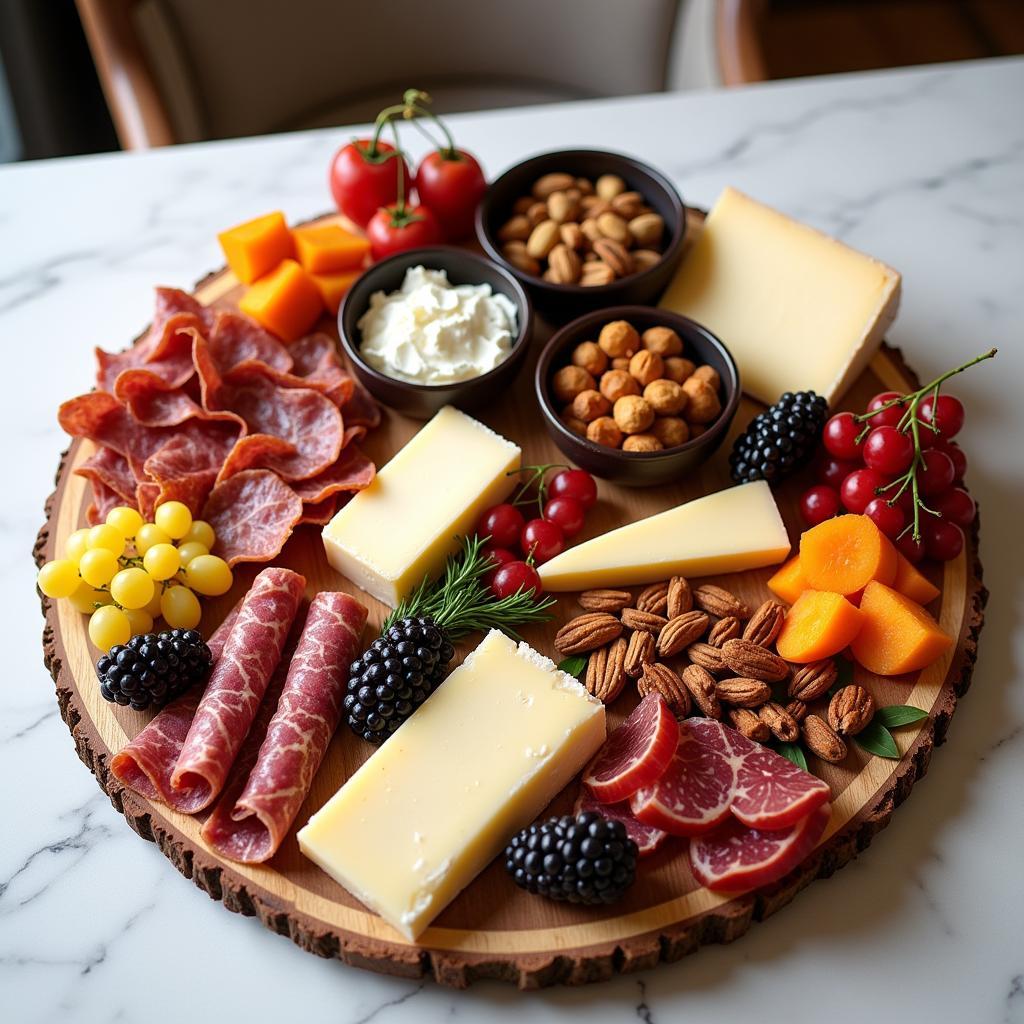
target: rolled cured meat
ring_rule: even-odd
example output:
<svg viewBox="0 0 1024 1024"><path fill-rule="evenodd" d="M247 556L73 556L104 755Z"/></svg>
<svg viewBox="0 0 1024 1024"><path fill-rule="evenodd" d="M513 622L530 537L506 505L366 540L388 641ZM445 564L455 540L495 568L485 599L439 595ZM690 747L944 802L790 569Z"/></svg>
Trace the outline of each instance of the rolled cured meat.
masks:
<svg viewBox="0 0 1024 1024"><path fill-rule="evenodd" d="M123 748L111 761L111 771L120 782L149 799L171 804L173 800L171 777L203 693L203 686L195 686L160 710L140 733ZM214 667L221 656L228 636L237 617L240 605L235 605L207 642L213 657Z"/></svg>
<svg viewBox="0 0 1024 1024"><path fill-rule="evenodd" d="M238 614L197 708L171 777L171 806L187 813L196 813L210 805L217 797L251 727L275 669L280 661L286 638L297 614L305 586L305 577L288 569L273 566L259 573L240 605Z"/></svg>
<svg viewBox="0 0 1024 1024"><path fill-rule="evenodd" d="M366 607L343 593L322 592L313 599L272 718L269 713L274 684L218 801L201 832L208 843L226 858L247 863L261 863L274 855L289 830L309 790L340 717L349 665L359 652L361 635L367 618Z"/></svg>

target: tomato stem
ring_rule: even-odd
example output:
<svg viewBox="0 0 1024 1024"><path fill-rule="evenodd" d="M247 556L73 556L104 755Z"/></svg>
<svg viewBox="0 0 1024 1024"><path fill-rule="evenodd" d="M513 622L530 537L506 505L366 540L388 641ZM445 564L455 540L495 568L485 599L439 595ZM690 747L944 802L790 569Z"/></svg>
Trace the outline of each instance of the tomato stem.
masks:
<svg viewBox="0 0 1024 1024"><path fill-rule="evenodd" d="M443 159L458 160L462 159L456 148L454 138L449 129L442 120L429 106L432 102L430 95L424 91L416 89L407 89L403 96L405 107L403 115L406 119L413 120L418 116L430 118L444 134L446 144L437 148Z"/></svg>

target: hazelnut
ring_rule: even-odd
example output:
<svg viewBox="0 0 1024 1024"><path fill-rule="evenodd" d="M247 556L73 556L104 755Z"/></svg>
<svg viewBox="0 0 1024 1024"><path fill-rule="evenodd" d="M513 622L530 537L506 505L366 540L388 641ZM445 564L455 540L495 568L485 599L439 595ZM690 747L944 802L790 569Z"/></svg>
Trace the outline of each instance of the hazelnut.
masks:
<svg viewBox="0 0 1024 1024"><path fill-rule="evenodd" d="M685 414L688 422L692 424L706 424L711 422L721 413L721 405L716 391L705 381L692 376L682 384L682 390L689 396Z"/></svg>
<svg viewBox="0 0 1024 1024"><path fill-rule="evenodd" d="M573 432L581 436L586 436L588 424L570 414L561 416L562 422Z"/></svg>
<svg viewBox="0 0 1024 1024"><path fill-rule="evenodd" d="M630 358L626 357L616 357L611 359L610 368L616 370L623 370L628 374Z"/></svg>
<svg viewBox="0 0 1024 1024"><path fill-rule="evenodd" d="M633 326L625 321L620 320L607 323L600 331L598 343L603 350L611 357L631 356L638 351L640 344L639 335Z"/></svg>
<svg viewBox="0 0 1024 1024"><path fill-rule="evenodd" d="M602 416L588 423L586 430L586 435L589 440L595 443L613 448L617 448L621 445L623 436L621 431L613 418L608 416Z"/></svg>
<svg viewBox="0 0 1024 1024"><path fill-rule="evenodd" d="M684 383L693 373L695 369L695 365L691 360L676 356L670 356L664 360L666 377L680 384Z"/></svg>
<svg viewBox="0 0 1024 1024"><path fill-rule="evenodd" d="M570 403L580 392L596 389L595 378L583 367L576 365L570 365L561 368L554 374L552 382L553 392L560 403Z"/></svg>
<svg viewBox="0 0 1024 1024"><path fill-rule="evenodd" d="M597 418L605 415L611 410L611 402L596 390L589 389L581 392L574 397L572 404L572 412L575 417L588 423Z"/></svg>
<svg viewBox="0 0 1024 1024"><path fill-rule="evenodd" d="M643 395L658 415L674 415L680 413L688 403L688 395L679 384L669 379L661 378L653 381L645 387Z"/></svg>
<svg viewBox="0 0 1024 1024"><path fill-rule="evenodd" d="M627 370L617 369L612 369L603 374L600 379L599 388L602 394L613 403L624 396L640 394L640 387L637 381L631 376Z"/></svg>
<svg viewBox="0 0 1024 1024"><path fill-rule="evenodd" d="M671 448L686 443L690 437L690 429L685 420L675 416L659 416L652 425L651 432L661 443L666 448Z"/></svg>
<svg viewBox="0 0 1024 1024"><path fill-rule="evenodd" d="M703 380L707 383L717 392L721 385L720 375L716 369L709 365L705 364L698 367L693 373L693 377Z"/></svg>
<svg viewBox="0 0 1024 1024"><path fill-rule="evenodd" d="M628 451L644 451L648 452L661 450L664 446L655 435L650 433L641 433L626 437L622 446L623 450Z"/></svg>
<svg viewBox="0 0 1024 1024"><path fill-rule="evenodd" d="M630 361L629 372L640 384L646 386L664 376L664 369L662 357L654 352L643 349L632 356Z"/></svg>
<svg viewBox="0 0 1024 1024"><path fill-rule="evenodd" d="M655 417L654 410L646 400L639 396L633 395L627 395L618 399L614 404L613 414L616 423L625 434L634 434L646 432L653 422Z"/></svg>
<svg viewBox="0 0 1024 1024"><path fill-rule="evenodd" d="M683 343L679 336L673 329L662 326L657 326L645 330L641 337L644 348L663 357L681 356L683 351Z"/></svg>
<svg viewBox="0 0 1024 1024"><path fill-rule="evenodd" d="M576 346L572 354L572 364L582 368L595 378L599 378L607 369L609 360L607 355L594 341L585 341ZM592 382L588 387L595 387Z"/></svg>

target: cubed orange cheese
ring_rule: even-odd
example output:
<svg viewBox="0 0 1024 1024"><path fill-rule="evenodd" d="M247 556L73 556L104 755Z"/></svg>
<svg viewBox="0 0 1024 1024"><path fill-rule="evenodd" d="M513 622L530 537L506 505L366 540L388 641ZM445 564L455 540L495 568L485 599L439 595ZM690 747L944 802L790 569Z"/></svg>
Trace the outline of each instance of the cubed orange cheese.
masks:
<svg viewBox="0 0 1024 1024"><path fill-rule="evenodd" d="M309 275L318 289L324 304L330 313L337 315L342 299L354 281L361 275L362 271L358 269L339 273L325 274L313 274Z"/></svg>
<svg viewBox="0 0 1024 1024"><path fill-rule="evenodd" d="M294 341L308 333L323 313L324 304L317 286L296 261L287 258L281 262L276 269L250 286L239 301L239 308L267 329L286 342Z"/></svg>
<svg viewBox="0 0 1024 1024"><path fill-rule="evenodd" d="M228 265L242 283L250 284L276 268L281 261L294 256L294 245L283 214L279 212L274 212L236 226L219 234L218 238Z"/></svg>
<svg viewBox="0 0 1024 1024"><path fill-rule="evenodd" d="M767 582L768 588L780 598L790 604L794 604L804 590L810 587L801 570L799 554L788 560Z"/></svg>
<svg viewBox="0 0 1024 1024"><path fill-rule="evenodd" d="M370 245L367 239L347 231L338 225L314 225L294 229L292 233L298 260L309 274L330 274L359 269L363 266L370 251Z"/></svg>
<svg viewBox="0 0 1024 1024"><path fill-rule="evenodd" d="M939 596L940 590L935 586L900 553L898 553L896 574L892 586L895 590L921 605L926 605Z"/></svg>
<svg viewBox="0 0 1024 1024"><path fill-rule="evenodd" d="M909 598L878 582L871 582L864 589L860 609L863 620L861 629L851 645L851 651L858 663L871 672L882 676L901 675L925 668L947 652L954 641L923 608Z"/></svg>

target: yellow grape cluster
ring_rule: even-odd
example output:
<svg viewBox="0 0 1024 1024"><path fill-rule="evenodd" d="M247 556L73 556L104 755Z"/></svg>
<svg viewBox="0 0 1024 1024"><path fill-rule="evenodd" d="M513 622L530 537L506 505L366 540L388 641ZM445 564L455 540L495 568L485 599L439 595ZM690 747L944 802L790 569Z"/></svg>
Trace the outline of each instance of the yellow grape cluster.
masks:
<svg viewBox="0 0 1024 1024"><path fill-rule="evenodd" d="M67 599L77 611L90 614L88 630L91 641L104 652L136 635L152 631L155 618L162 617L170 628L193 629L202 617L198 596L220 596L232 586L232 571L224 560L209 553L216 540L214 529L204 520L194 520L187 505L173 500L156 507L153 522L145 522L137 510L123 505L110 510L103 524L77 530L67 538L62 557L43 565L38 576L38 587L48 598Z"/></svg>

